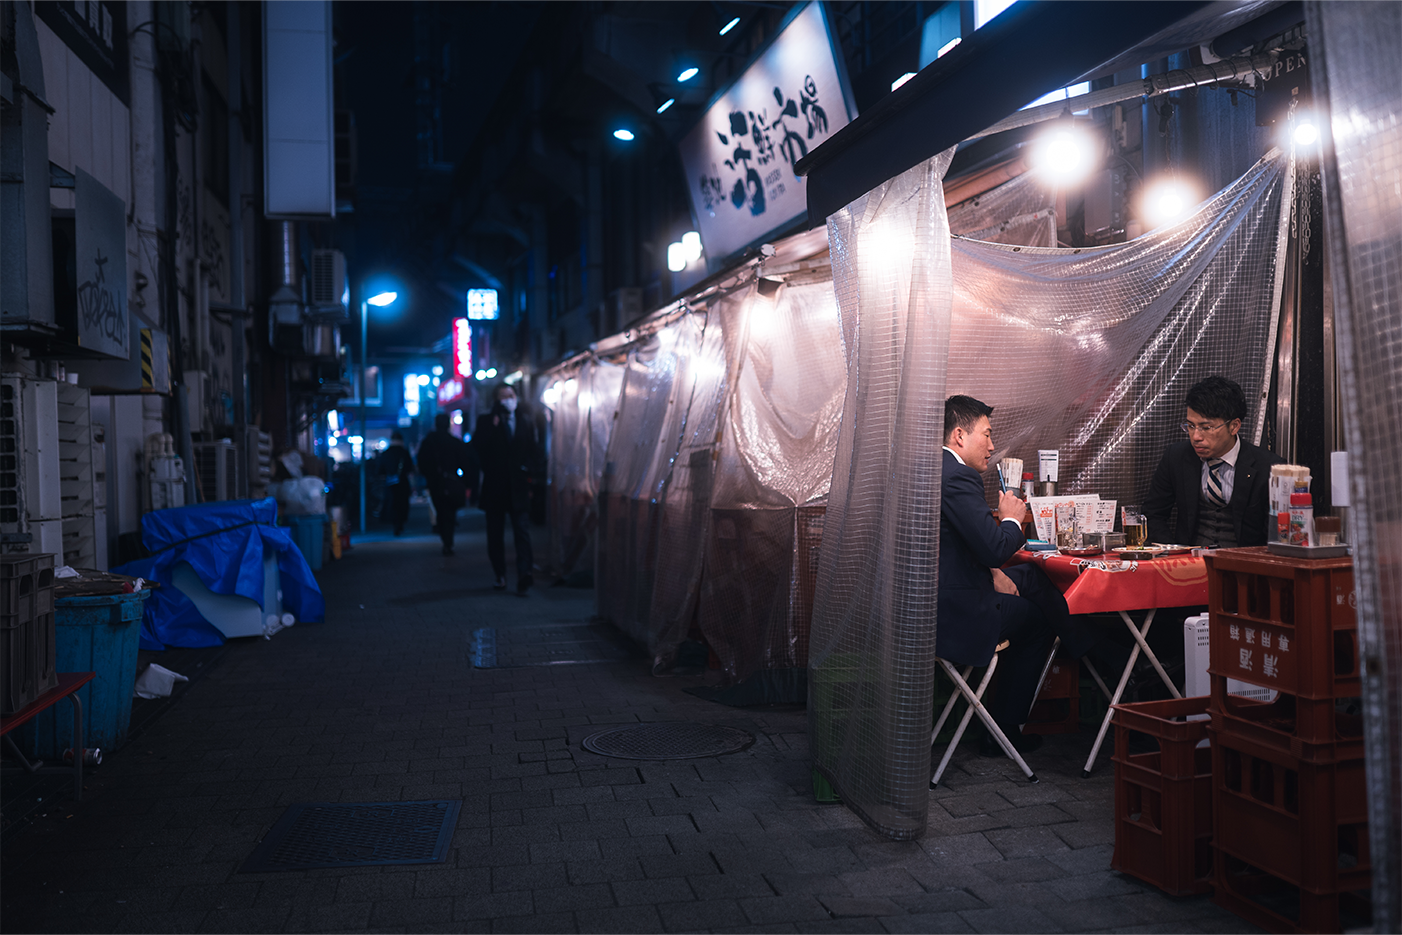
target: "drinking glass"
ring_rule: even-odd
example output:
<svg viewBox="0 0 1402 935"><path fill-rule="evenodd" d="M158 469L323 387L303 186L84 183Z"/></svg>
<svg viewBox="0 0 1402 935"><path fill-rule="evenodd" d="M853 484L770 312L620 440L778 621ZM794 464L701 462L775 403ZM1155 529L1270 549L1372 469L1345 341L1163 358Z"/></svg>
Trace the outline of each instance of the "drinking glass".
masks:
<svg viewBox="0 0 1402 935"><path fill-rule="evenodd" d="M1136 505L1124 505L1122 509L1122 527L1125 537L1125 545L1129 548L1143 548L1147 541L1147 520Z"/></svg>

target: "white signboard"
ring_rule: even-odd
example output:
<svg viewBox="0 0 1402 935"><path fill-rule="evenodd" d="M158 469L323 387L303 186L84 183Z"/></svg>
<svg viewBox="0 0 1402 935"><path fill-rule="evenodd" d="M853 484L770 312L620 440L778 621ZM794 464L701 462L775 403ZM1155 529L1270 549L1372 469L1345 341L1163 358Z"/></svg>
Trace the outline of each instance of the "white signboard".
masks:
<svg viewBox="0 0 1402 935"><path fill-rule="evenodd" d="M712 105L680 145L690 195L707 256L721 260L807 212L806 180L794 174L793 165L851 120L821 3L811 2L792 19L763 54Z"/></svg>

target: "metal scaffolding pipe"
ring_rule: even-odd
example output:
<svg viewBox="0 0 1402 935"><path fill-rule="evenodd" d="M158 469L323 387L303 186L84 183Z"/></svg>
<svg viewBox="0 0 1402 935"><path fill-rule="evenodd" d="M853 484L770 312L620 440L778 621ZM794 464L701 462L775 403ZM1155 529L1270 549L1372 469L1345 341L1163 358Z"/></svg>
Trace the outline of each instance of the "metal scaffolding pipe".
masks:
<svg viewBox="0 0 1402 935"><path fill-rule="evenodd" d="M1086 110L1140 97L1155 97L1192 87L1207 86L1226 81L1237 80L1253 74L1268 73L1278 59L1274 52L1258 55L1242 57L1146 77L1142 81L1105 88L1071 98L1021 110L970 136L966 140L974 140L1005 131L1057 118L1071 110Z"/></svg>

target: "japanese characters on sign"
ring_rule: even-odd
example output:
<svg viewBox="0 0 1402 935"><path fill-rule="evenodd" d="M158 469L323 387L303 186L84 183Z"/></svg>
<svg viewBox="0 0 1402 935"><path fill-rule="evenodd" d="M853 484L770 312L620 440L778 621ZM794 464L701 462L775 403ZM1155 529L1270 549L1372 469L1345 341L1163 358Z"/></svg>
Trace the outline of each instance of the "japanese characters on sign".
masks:
<svg viewBox="0 0 1402 935"><path fill-rule="evenodd" d="M708 258L725 258L802 215L807 210L805 180L794 173L793 165L851 120L821 4L809 3L788 24L769 47L712 105L680 145L693 208Z"/></svg>
<svg viewBox="0 0 1402 935"><path fill-rule="evenodd" d="M468 379L472 373L471 325L467 318L454 318L452 326L452 355L453 375L464 380Z"/></svg>

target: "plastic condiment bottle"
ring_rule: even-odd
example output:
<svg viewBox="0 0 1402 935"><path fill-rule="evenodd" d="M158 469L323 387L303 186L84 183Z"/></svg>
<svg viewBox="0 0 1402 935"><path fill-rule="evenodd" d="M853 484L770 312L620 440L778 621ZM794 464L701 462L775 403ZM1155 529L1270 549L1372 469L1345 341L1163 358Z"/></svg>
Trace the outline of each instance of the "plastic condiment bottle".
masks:
<svg viewBox="0 0 1402 935"><path fill-rule="evenodd" d="M1034 474L1031 472L1023 472L1021 485L1024 500L1029 501L1034 495L1035 484L1034 481Z"/></svg>
<svg viewBox="0 0 1402 935"><path fill-rule="evenodd" d="M1298 492L1292 494L1290 500L1290 544L1310 547L1316 543L1311 494Z"/></svg>

